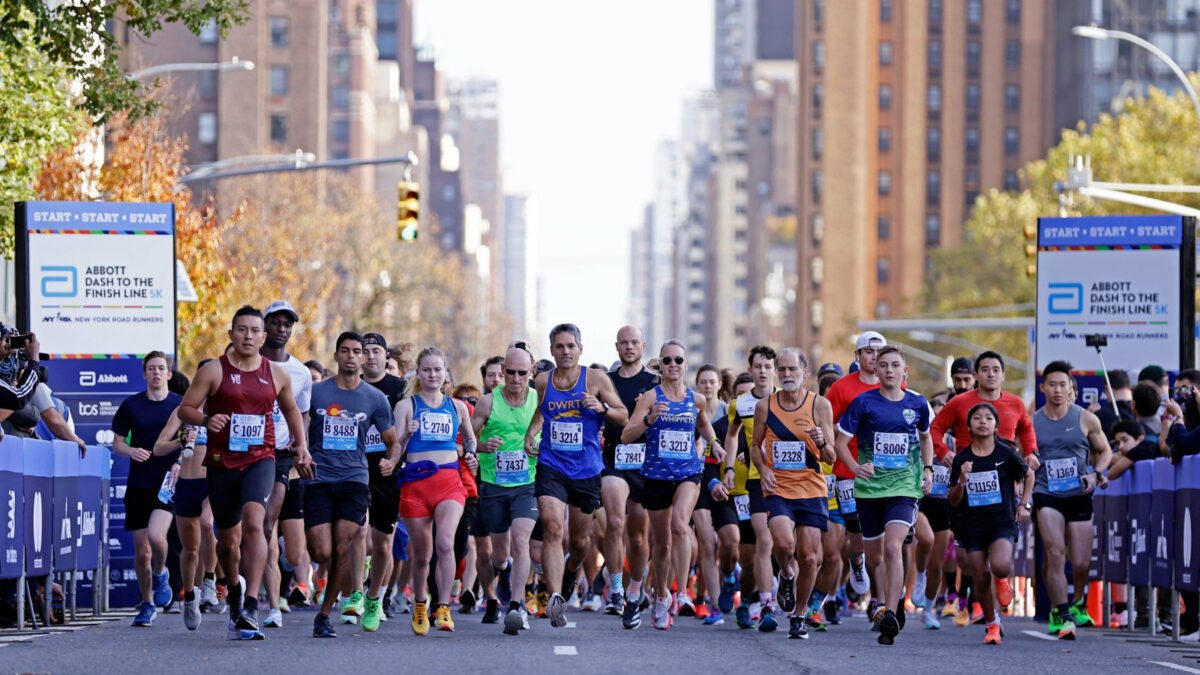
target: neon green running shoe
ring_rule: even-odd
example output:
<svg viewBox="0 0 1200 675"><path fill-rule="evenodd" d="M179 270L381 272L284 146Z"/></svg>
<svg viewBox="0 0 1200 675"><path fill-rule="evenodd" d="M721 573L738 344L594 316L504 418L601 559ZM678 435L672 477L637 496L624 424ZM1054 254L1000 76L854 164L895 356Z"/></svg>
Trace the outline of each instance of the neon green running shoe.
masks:
<svg viewBox="0 0 1200 675"><path fill-rule="evenodd" d="M1077 627L1094 627L1095 623L1088 613L1086 605L1086 600L1082 600L1070 606L1070 614L1073 621Z"/></svg>
<svg viewBox="0 0 1200 675"><path fill-rule="evenodd" d="M1048 634L1053 635L1057 635L1061 629L1064 619L1057 608L1051 608L1047 630Z"/></svg>
<svg viewBox="0 0 1200 675"><path fill-rule="evenodd" d="M382 613L380 601L367 597L365 600L365 610L362 616L362 627L365 632L373 632L377 630L379 626Z"/></svg>
<svg viewBox="0 0 1200 675"><path fill-rule="evenodd" d="M365 599L362 591L355 591L349 598L343 599L340 606L341 614L340 621L344 624L356 624L359 617L363 615L365 610Z"/></svg>

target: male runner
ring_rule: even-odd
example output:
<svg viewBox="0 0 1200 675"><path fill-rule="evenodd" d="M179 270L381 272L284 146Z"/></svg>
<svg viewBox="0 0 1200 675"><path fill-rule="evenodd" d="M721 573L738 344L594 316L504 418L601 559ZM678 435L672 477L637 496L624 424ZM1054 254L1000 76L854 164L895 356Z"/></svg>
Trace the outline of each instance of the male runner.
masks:
<svg viewBox="0 0 1200 675"><path fill-rule="evenodd" d="M732 497L721 477L726 474L723 465L730 460L727 455L721 460L716 460L716 468L712 469L705 484L706 491L710 497L711 522L717 538L718 595L714 610L705 621L706 625L723 624L723 614L734 611L733 603L738 589L736 571L740 558L741 530L744 522L748 531L750 517L748 505L749 499L748 495ZM754 380L748 373L741 373L735 379L732 386L732 395L734 400L754 388ZM720 440L726 439L730 420L726 413L713 424L714 430ZM749 441L744 434L738 439L738 454L748 456ZM738 628L752 628L747 607ZM710 450L710 455L724 454L724 448L719 453L715 447Z"/></svg>
<svg viewBox="0 0 1200 675"><path fill-rule="evenodd" d="M828 529L827 484L822 474L821 459L831 462L835 456L832 446L826 439L833 436L832 410L827 400L802 386L808 376L807 357L798 348L784 348L776 356L776 368L782 389L758 402L755 407L754 432L749 455L758 468L769 513L775 560L780 565L779 592L782 607L785 600L789 606L789 639L807 639L808 633L805 618L807 613L818 611L823 603L823 595L804 609L812 593L822 554L821 533Z"/></svg>
<svg viewBox="0 0 1200 675"><path fill-rule="evenodd" d="M550 332L551 351L556 368L538 376L535 383L540 403L524 438L525 453L538 456L539 466L535 482L535 489L543 531L543 567L550 597L547 610L553 627L565 627L565 598L572 594L588 541L591 514L600 504L600 477L603 467L600 433L602 421L609 420L622 425L627 421L628 413L609 378L592 376L579 363L582 346L580 331L574 324L557 324ZM570 531L568 546L573 569L564 561L562 542L568 515Z"/></svg>
<svg viewBox="0 0 1200 675"><path fill-rule="evenodd" d="M537 457L526 454L523 441L538 405L536 393L529 386L533 363L532 355L523 348L508 348L502 364L503 386L494 387L480 398L473 412L472 422L479 439L480 495L480 513L487 531L491 537L491 555L484 561L498 581L500 599L489 595L488 612L493 601L506 600L503 634L516 636L520 630L528 628L527 612L519 597L512 595L512 581L523 584L530 572L529 538L539 516L534 487L534 478L537 472ZM512 563L509 567L510 543Z"/></svg>
<svg viewBox="0 0 1200 675"><path fill-rule="evenodd" d="M277 399L292 438L297 472L304 477L313 477L301 415L295 401L288 371L260 355L259 350L265 341L265 323L259 310L245 305L235 313L229 335L232 350L200 369L180 404L178 416L184 423L208 428L208 451L205 458L209 499L218 533L218 557L229 582L227 602L230 614L227 631L229 639L250 640L266 638L258 628L256 591L260 586L267 548L263 524L275 473L273 408Z"/></svg>
<svg viewBox="0 0 1200 675"><path fill-rule="evenodd" d="M604 432L604 468L601 475L601 496L606 522L604 533L603 552L609 575L609 596L604 613L621 616L625 628L635 628L640 622L641 586L649 559L648 514L641 504L644 479L639 472L645 457L645 435L641 435L629 443L622 443L623 424L606 418ZM635 326L624 326L618 332L615 345L620 361L620 366L607 373L625 410L633 410L639 396L658 385L660 377L643 366L645 344L642 331ZM627 552L630 572L628 602L623 604L623 567ZM629 542L629 551L625 551L626 534Z"/></svg>
<svg viewBox="0 0 1200 675"><path fill-rule="evenodd" d="M874 363L880 382L880 389L864 392L854 399L839 420L836 448L839 459L856 476L854 492L868 568L875 570L883 561L884 569L876 576L884 599L872 618L879 623L879 644L891 645L904 623L903 590L903 542L916 521L918 499L929 492L932 482L933 447L929 432L930 408L924 396L901 388L907 374L907 366L903 355L896 346L884 346L878 350ZM850 449L851 436L859 441L857 459Z"/></svg>
<svg viewBox="0 0 1200 675"><path fill-rule="evenodd" d="M1047 403L1033 415L1033 425L1037 437L1039 466L1036 471L1033 507L1045 551L1044 572L1047 592L1052 606L1048 631L1062 639L1074 640L1076 626L1094 625L1086 609L1086 592L1093 540L1092 519L1092 494L1096 487L1107 487L1107 470L1112 458L1111 450L1097 417L1074 403L1072 392L1076 389L1070 363L1055 360L1044 367L1041 388ZM1071 562L1074 586L1074 603L1068 602L1065 569L1067 555Z"/></svg>
<svg viewBox="0 0 1200 675"><path fill-rule="evenodd" d="M485 609L482 623L500 623L500 605L502 601L506 606L511 599L511 580L506 577L500 580L506 585L502 591L503 598L497 596L496 580L496 570L493 566L492 538L483 516L481 489L477 505L469 530L474 546L476 576L485 600ZM476 411L479 399L504 384L504 357L496 355L488 358L480 367L481 380L483 386L482 393L470 402L475 407L471 408L473 425L478 436L479 427L474 425ZM507 556L504 557L502 566L506 573L510 571L507 566ZM464 606L463 595L470 590L468 586L460 596L460 601ZM536 511L536 500L532 501ZM481 456L481 463L485 459Z"/></svg>
<svg viewBox="0 0 1200 675"><path fill-rule="evenodd" d="M966 393L972 390L977 384L977 376L978 368L973 366L972 361L966 357L957 357L952 361L950 369L951 379L953 391L953 396L958 396ZM975 362L978 363L978 357Z"/></svg>
<svg viewBox="0 0 1200 675"><path fill-rule="evenodd" d="M171 372L168 358L162 351L152 351L143 358L143 375L147 383L146 391L125 398L114 416L112 423L114 453L130 458L129 474L124 499L126 515L124 528L133 534L135 553L135 566L141 599L133 626L150 626L157 612L155 606L167 606L173 598L165 565L168 550L167 537L174 513L171 500L164 502L158 498L166 475L171 474L170 490L172 494L178 473L179 447L169 454L158 456L153 455L155 442L182 399L179 395L168 391L167 384Z"/></svg>
<svg viewBox="0 0 1200 675"><path fill-rule="evenodd" d="M288 607L287 600L280 604L279 530L282 530L289 561L295 570L303 570L312 567L306 559L302 508L303 500L303 488L291 474L294 458L291 448L291 436L277 404L272 415L275 428L276 466L275 482L267 508L267 515L264 529L267 534L268 550L264 579L270 611L263 623L263 627L282 627L281 607ZM282 365L289 375L297 406L307 424L312 385L310 372L303 362L286 351L295 323L299 321L298 314L287 300L277 300L269 305L265 311L266 337L259 354L271 361ZM287 498L294 484L297 492ZM302 584L307 580L299 579Z"/></svg>
<svg viewBox="0 0 1200 675"><path fill-rule="evenodd" d="M360 380L360 364L363 358L363 337L353 332L343 332L337 339L334 357L338 370L334 377L313 385L312 404L315 412L309 424L308 437L312 445L314 477L306 481L304 513L307 539L314 561L328 564L328 581L319 612L314 620L313 636L320 638L337 637L328 617L336 598L335 590L344 587L346 577L350 577L356 594L361 583L363 559L355 545L360 529L365 525L370 497L366 447L368 430L375 427L387 449L386 456L377 461L381 475L390 475L399 461L401 449L393 426L392 413L384 393ZM362 626L368 633L377 630L380 620L380 600L377 589L367 597Z"/></svg>

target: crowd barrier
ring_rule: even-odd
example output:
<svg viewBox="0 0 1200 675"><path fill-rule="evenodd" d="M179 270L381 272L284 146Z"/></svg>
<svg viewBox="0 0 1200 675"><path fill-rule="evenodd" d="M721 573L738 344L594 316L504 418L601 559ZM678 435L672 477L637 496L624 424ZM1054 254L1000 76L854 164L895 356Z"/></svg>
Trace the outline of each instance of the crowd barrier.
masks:
<svg viewBox="0 0 1200 675"><path fill-rule="evenodd" d="M84 571L101 583L90 604L94 616L107 610L105 586L109 551L107 527L111 477L111 450L102 446L89 446L86 457L80 457L78 446L71 442L27 439L5 436L0 444L0 580L18 580L18 626L24 626L25 612L32 609L26 579L42 577L61 582L67 601L63 609L75 619L78 602L77 582ZM43 617L52 617L52 593L46 591Z"/></svg>

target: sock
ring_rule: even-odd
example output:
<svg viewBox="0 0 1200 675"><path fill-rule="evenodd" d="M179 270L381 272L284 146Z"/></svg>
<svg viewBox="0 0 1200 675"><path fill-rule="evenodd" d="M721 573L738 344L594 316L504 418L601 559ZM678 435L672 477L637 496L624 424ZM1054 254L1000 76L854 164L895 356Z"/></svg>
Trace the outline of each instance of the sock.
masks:
<svg viewBox="0 0 1200 675"><path fill-rule="evenodd" d="M256 596L252 595L248 595L244 600L244 606L245 610L249 612L253 612L257 610L258 600Z"/></svg>
<svg viewBox="0 0 1200 675"><path fill-rule="evenodd" d="M727 583L733 584L737 582L736 576L734 572L731 572L725 576L723 580Z"/></svg>
<svg viewBox="0 0 1200 675"><path fill-rule="evenodd" d="M227 604L229 613L231 617L236 617L243 607L242 602L242 589L240 585L229 585L227 588Z"/></svg>
<svg viewBox="0 0 1200 675"><path fill-rule="evenodd" d="M493 565L493 570L496 575L500 575L508 569L508 562L509 561L505 560L503 565Z"/></svg>
<svg viewBox="0 0 1200 675"><path fill-rule="evenodd" d="M952 572L948 572L943 574L945 582L947 595L957 595L956 575Z"/></svg>
<svg viewBox="0 0 1200 675"><path fill-rule="evenodd" d="M186 602L191 602L195 600L195 592L193 588L184 592L184 598Z"/></svg>
<svg viewBox="0 0 1200 675"><path fill-rule="evenodd" d="M995 615L993 620L989 622L987 622L987 626L995 625L999 625L1000 624L999 615Z"/></svg>
<svg viewBox="0 0 1200 675"><path fill-rule="evenodd" d="M1056 609L1057 609L1060 615L1064 617L1069 616L1070 610L1070 602L1058 605Z"/></svg>
<svg viewBox="0 0 1200 675"><path fill-rule="evenodd" d="M642 582L641 580L631 580L629 584L627 593L630 600L637 600L640 598Z"/></svg>
<svg viewBox="0 0 1200 675"><path fill-rule="evenodd" d="M764 593L759 593L759 602L766 606L771 604L773 597L771 593L766 592Z"/></svg>
<svg viewBox="0 0 1200 675"><path fill-rule="evenodd" d="M533 572L539 576L544 574L544 566L540 563L533 563L532 568Z"/></svg>
<svg viewBox="0 0 1200 675"><path fill-rule="evenodd" d="M216 578L217 585L222 585L227 587L227 591L228 589L228 582L226 578L222 577L218 578Z"/></svg>
<svg viewBox="0 0 1200 675"><path fill-rule="evenodd" d="M204 572L203 576L203 580L214 580L215 582L215 573Z"/></svg>
<svg viewBox="0 0 1200 675"><path fill-rule="evenodd" d="M1113 611L1119 614L1127 609L1127 602L1113 602Z"/></svg>
<svg viewBox="0 0 1200 675"><path fill-rule="evenodd" d="M819 611L823 605L825 600L825 594L815 589L810 597L809 608L814 611Z"/></svg>
<svg viewBox="0 0 1200 675"><path fill-rule="evenodd" d="M621 572L616 574L609 574L610 597L612 593L621 592L622 588L623 575Z"/></svg>
<svg viewBox="0 0 1200 675"><path fill-rule="evenodd" d="M510 611L519 611L521 608L521 603L514 601L510 601L508 609Z"/></svg>

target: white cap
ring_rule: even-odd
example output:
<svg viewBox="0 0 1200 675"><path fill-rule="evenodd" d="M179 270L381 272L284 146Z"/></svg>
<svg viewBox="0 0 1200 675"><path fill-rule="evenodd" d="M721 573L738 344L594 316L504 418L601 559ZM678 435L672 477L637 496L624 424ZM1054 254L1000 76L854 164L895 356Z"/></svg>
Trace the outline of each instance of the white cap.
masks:
<svg viewBox="0 0 1200 675"><path fill-rule="evenodd" d="M879 347L886 346L887 342L883 335L875 331L866 331L857 337L855 350L857 351L867 347Z"/></svg>
<svg viewBox="0 0 1200 675"><path fill-rule="evenodd" d="M276 300L269 305L263 315L264 319L275 313L280 312L288 314L294 321L299 322L299 316L291 304L285 300Z"/></svg>

